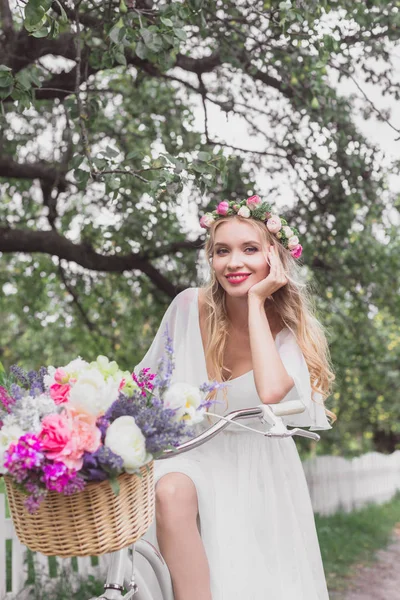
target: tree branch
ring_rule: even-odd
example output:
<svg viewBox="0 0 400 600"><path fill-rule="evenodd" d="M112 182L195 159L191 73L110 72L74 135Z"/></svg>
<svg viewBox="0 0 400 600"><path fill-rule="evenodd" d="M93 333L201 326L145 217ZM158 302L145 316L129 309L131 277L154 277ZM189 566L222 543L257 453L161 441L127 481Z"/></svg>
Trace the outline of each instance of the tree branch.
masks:
<svg viewBox="0 0 400 600"><path fill-rule="evenodd" d="M6 39L8 39L13 35L14 31L12 15L8 0L0 0L0 5L1 27L3 29Z"/></svg>
<svg viewBox="0 0 400 600"><path fill-rule="evenodd" d="M134 253L120 256L99 254L89 245L85 243L76 244L52 230L46 231L32 231L24 229L13 229L5 227L0 227L0 252L12 253L19 252L32 253L36 252L58 257L76 263L84 268L94 271L113 272L120 273L136 269L147 275L157 288L172 298L181 291L180 287L175 286L140 253Z"/></svg>
<svg viewBox="0 0 400 600"><path fill-rule="evenodd" d="M44 163L18 163L8 158L4 158L0 157L0 177L27 179L39 179L53 185L57 184L59 191L66 191L68 183L65 179L65 174L57 169L52 165Z"/></svg>

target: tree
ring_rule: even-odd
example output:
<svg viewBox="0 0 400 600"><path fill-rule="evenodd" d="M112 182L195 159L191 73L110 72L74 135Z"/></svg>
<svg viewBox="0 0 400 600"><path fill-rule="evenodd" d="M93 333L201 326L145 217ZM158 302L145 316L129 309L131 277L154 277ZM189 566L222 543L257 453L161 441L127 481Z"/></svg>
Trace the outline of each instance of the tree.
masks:
<svg viewBox="0 0 400 600"><path fill-rule="evenodd" d="M196 260L203 236L191 234L186 215L195 207L201 212L221 198L256 193L276 199L283 176L297 202L286 210L288 221L305 234L305 274L316 283L319 314L331 333L333 360L339 377L332 407L339 415L342 426L327 438L332 448L358 451L379 439L380 448L393 449L399 441L393 390L400 389L396 369L380 367L373 360L377 355L395 365L399 358L399 287L397 218L399 205L387 189L387 170L382 167L381 152L361 135L354 122L356 112L390 124L390 114L377 108L363 91L363 81L373 83L398 101L399 91L392 78L391 45L398 40L399 7L397 2L273 2L192 0L187 2L32 0L14 5L1 0L0 95L2 102L0 249L2 256L0 279L4 291L0 309L5 321L2 345L6 360L64 357L84 351L112 353L127 366L141 358L167 302L181 289L196 283ZM255 144L234 147L212 131L209 111L217 109L230 123L245 122ZM359 93L343 97L336 92L332 75L357 84ZM194 124L196 105L204 111L202 132ZM254 183L261 172L271 177L262 191ZM380 419L377 398L384 395L386 421ZM361 394L363 403L349 397L352 392ZM388 316L383 330L377 316ZM383 73L374 61L384 61Z"/></svg>

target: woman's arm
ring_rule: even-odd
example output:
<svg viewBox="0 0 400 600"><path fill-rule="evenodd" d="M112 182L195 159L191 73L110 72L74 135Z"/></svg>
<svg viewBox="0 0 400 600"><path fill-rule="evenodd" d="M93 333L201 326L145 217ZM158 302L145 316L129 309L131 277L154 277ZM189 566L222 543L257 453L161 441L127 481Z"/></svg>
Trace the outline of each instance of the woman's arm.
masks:
<svg viewBox="0 0 400 600"><path fill-rule="evenodd" d="M250 288L248 295L248 320L253 368L256 389L261 400L264 404L279 403L295 385L294 381L287 372L277 350L265 311L265 299L287 283L282 264L273 245L271 245L265 258L270 268L267 277Z"/></svg>
<svg viewBox="0 0 400 600"><path fill-rule="evenodd" d="M294 381L288 374L279 355L269 324L265 311L263 299L256 295L249 293L248 298L248 320L253 371L256 388L261 401L265 404L277 403L281 401L294 386Z"/></svg>

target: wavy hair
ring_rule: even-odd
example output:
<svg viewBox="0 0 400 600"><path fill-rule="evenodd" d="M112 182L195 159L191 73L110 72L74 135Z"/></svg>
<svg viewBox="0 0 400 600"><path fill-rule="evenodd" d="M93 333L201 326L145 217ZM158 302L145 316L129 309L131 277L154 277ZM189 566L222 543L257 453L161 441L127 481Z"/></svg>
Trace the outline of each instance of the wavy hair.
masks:
<svg viewBox="0 0 400 600"><path fill-rule="evenodd" d="M205 293L206 339L205 350L206 362L213 368L215 380L223 381L223 363L230 322L228 318L225 301L226 294L216 277L211 265L214 252L215 233L219 225L225 221L234 218L250 224L259 231L265 248L273 243L282 263L288 283L271 295L271 299L266 301L266 315L271 306L276 314L295 336L309 369L312 392L322 395L322 403L332 392L332 385L335 379L325 330L315 315L315 306L311 286L301 281L299 266L288 250L284 248L268 230L262 222L236 215L232 217L220 218L211 225L205 247L210 269L210 278L204 287ZM337 418L334 413L325 408L325 412L334 422Z"/></svg>

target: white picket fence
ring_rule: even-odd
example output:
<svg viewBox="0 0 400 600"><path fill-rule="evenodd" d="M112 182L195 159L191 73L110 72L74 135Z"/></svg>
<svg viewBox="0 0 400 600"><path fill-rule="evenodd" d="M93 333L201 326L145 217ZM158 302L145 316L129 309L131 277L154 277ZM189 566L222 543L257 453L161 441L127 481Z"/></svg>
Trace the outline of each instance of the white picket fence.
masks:
<svg viewBox="0 0 400 600"><path fill-rule="evenodd" d="M304 462L303 465L309 487L314 512L324 515L330 515L341 509L347 512L357 509L371 502L380 504L389 501L400 488L400 450L390 455L371 453L350 460L333 456L321 456ZM4 494L0 494L0 600L10 600L24 588L27 574L27 568L25 563L26 549L16 538L11 519L6 518ZM89 575L99 577L103 575L107 564L107 557L100 557L98 566L93 566L91 558L77 558L77 574L82 577ZM36 552L35 557L35 571L39 570L50 579L51 575L48 558ZM11 580L7 582L6 557L11 551ZM71 559L57 559L60 568L71 566ZM11 549L6 550L6 540L11 540Z"/></svg>

